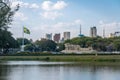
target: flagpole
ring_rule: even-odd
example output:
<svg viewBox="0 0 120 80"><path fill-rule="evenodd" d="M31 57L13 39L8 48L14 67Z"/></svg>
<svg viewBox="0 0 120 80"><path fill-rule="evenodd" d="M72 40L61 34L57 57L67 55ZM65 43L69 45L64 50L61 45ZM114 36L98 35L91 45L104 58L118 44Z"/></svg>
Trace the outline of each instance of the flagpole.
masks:
<svg viewBox="0 0 120 80"><path fill-rule="evenodd" d="M22 51L24 51L24 27L23 25L23 30L22 37L23 35L22 46Z"/></svg>

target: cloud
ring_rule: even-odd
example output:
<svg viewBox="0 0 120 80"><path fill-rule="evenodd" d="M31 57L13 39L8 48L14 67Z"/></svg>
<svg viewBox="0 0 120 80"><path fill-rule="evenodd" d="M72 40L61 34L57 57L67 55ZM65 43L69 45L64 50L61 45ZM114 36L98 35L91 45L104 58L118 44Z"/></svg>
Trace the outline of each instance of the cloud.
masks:
<svg viewBox="0 0 120 80"><path fill-rule="evenodd" d="M54 4L50 1L44 1L41 6L42 9L47 11L52 10L52 5Z"/></svg>
<svg viewBox="0 0 120 80"><path fill-rule="evenodd" d="M21 1L13 1L11 5L12 8L16 7L17 4L18 6L18 4L22 7L28 7L29 5L29 3L25 3Z"/></svg>
<svg viewBox="0 0 120 80"><path fill-rule="evenodd" d="M67 5L68 4L63 1L57 1L57 3L53 5L53 9L58 10L64 9Z"/></svg>
<svg viewBox="0 0 120 80"><path fill-rule="evenodd" d="M58 1L55 3L54 3L50 1L44 1L41 6L42 9L46 11L57 10L59 10L64 9L67 5L68 4L63 1Z"/></svg>
<svg viewBox="0 0 120 80"><path fill-rule="evenodd" d="M74 20L70 22L58 22L54 24L41 24L41 25L39 25L39 27L36 27L36 28L34 27L34 32L39 33L39 32L42 32L42 37L45 37L43 35L45 35L46 33L53 33L53 36L55 33L61 33L61 38L63 36L63 32L65 32L65 31L70 31L71 32L71 37L75 37L78 36L79 33L79 30L78 29L79 29L79 26L80 24L83 24L82 21L80 19ZM77 22L78 20L79 22ZM43 32L43 31L45 31ZM77 22L77 23L76 23ZM76 26L76 27L75 27ZM77 26L78 26L78 27ZM77 28L78 28L78 29ZM77 30L78 30L78 31ZM39 37L40 37L40 36Z"/></svg>
<svg viewBox="0 0 120 80"><path fill-rule="evenodd" d="M38 26L40 27L33 27L33 30L39 30L37 31L42 30L48 32L48 30L51 32L57 32L62 31L62 32L69 29L69 30L73 29L71 30L75 29L75 25L77 27L78 25L78 28L80 24L83 24L83 21L79 19L75 20L71 22L58 22L54 24L42 24ZM76 23L76 21L77 21L77 22ZM79 21L79 22L78 23L78 21ZM47 30L46 31L46 29L47 29Z"/></svg>
<svg viewBox="0 0 120 80"><path fill-rule="evenodd" d="M28 20L28 19L24 14L20 12L16 12L16 14L14 16L15 18L20 20L23 21Z"/></svg>
<svg viewBox="0 0 120 80"><path fill-rule="evenodd" d="M36 4L34 3L32 4L31 4L30 8L36 8L36 9L40 7Z"/></svg>
<svg viewBox="0 0 120 80"><path fill-rule="evenodd" d="M55 3L51 1L45 1L41 4L41 8L42 8L44 12L43 12L40 14L43 18L48 19L54 20L59 17L63 15L63 13L58 11L64 9L67 5L68 4L63 1L58 1Z"/></svg>
<svg viewBox="0 0 120 80"><path fill-rule="evenodd" d="M101 27L112 28L116 28L120 26L120 22L113 22L109 23L101 22L100 25Z"/></svg>
<svg viewBox="0 0 120 80"><path fill-rule="evenodd" d="M40 6L38 4L34 3L31 4L26 2L18 1L13 1L11 5L12 9L13 8L17 7L15 6L19 4L21 8L22 7L27 8L31 8L38 9Z"/></svg>
<svg viewBox="0 0 120 80"><path fill-rule="evenodd" d="M84 23L79 19L76 19L78 20L74 20L73 22L59 22L53 25L51 25L55 28L64 28L62 29L68 28L66 29L71 28L75 28L72 26L76 26Z"/></svg>
<svg viewBox="0 0 120 80"><path fill-rule="evenodd" d="M48 19L54 20L60 16L64 15L63 14L56 11L52 12L53 11L49 12L44 12L40 14L43 18Z"/></svg>
<svg viewBox="0 0 120 80"><path fill-rule="evenodd" d="M120 27L119 29L120 25L120 22L117 22L113 21L115 22L110 22L100 21L99 24L100 24L99 28L101 29L105 29L106 36L107 36L111 33L113 33L117 31L120 31ZM99 34L104 34L101 32L99 32Z"/></svg>

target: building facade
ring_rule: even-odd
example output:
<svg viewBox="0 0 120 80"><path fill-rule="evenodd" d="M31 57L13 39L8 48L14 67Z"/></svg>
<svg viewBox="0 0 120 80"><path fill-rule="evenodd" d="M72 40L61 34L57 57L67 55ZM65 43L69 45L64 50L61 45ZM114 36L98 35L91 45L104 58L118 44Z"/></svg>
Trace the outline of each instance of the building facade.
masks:
<svg viewBox="0 0 120 80"><path fill-rule="evenodd" d="M46 34L46 36L45 36L47 40L52 40L52 33L50 34Z"/></svg>
<svg viewBox="0 0 120 80"><path fill-rule="evenodd" d="M60 41L60 33L56 34L54 36L54 41L57 43L61 42Z"/></svg>
<svg viewBox="0 0 120 80"><path fill-rule="evenodd" d="M71 44L67 43L66 45L65 43L65 50L61 51L64 53L88 53L93 52L93 48L91 47L86 48L82 48L78 45Z"/></svg>
<svg viewBox="0 0 120 80"><path fill-rule="evenodd" d="M90 37L97 37L97 29L94 25L94 27L91 27L90 30Z"/></svg>
<svg viewBox="0 0 120 80"><path fill-rule="evenodd" d="M64 40L69 40L70 38L70 32L64 32Z"/></svg>

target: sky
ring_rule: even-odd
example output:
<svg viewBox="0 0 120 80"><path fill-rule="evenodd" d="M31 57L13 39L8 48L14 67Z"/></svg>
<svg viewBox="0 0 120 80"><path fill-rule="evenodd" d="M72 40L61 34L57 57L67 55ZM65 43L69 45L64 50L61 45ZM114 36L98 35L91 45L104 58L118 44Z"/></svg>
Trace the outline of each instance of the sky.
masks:
<svg viewBox="0 0 120 80"><path fill-rule="evenodd" d="M97 28L97 34L101 36L103 35L103 29L105 29L105 36L107 37L110 33L114 33L116 31L120 31L120 0L11 0L11 7L14 9L18 3L20 4L20 8L18 12L14 15L14 20L12 23L10 30L15 38L19 38L22 37L22 32L23 26L27 27L30 30L31 34L29 35L25 34L25 38L36 40L40 39L41 38L45 38L45 34L48 33L52 33L53 35L56 33L60 33L62 37L64 32L68 31L71 32L71 38L76 37L78 37L79 33L79 28L81 23L82 29L82 34L86 35L84 36L89 36L90 34L90 27L96 26Z"/></svg>

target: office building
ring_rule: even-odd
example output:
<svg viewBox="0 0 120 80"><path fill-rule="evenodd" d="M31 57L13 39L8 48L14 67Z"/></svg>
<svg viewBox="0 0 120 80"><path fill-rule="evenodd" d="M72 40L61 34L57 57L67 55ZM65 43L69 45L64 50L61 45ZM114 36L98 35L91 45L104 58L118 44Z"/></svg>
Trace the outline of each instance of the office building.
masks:
<svg viewBox="0 0 120 80"><path fill-rule="evenodd" d="M48 40L52 40L52 33L50 34L46 34L46 39Z"/></svg>
<svg viewBox="0 0 120 80"><path fill-rule="evenodd" d="M61 42L60 41L60 33L56 34L54 36L54 41L57 43Z"/></svg>
<svg viewBox="0 0 120 80"><path fill-rule="evenodd" d="M94 27L91 27L90 30L90 37L97 37L97 29L94 25Z"/></svg>
<svg viewBox="0 0 120 80"><path fill-rule="evenodd" d="M64 32L64 40L66 40L70 39L70 32Z"/></svg>

